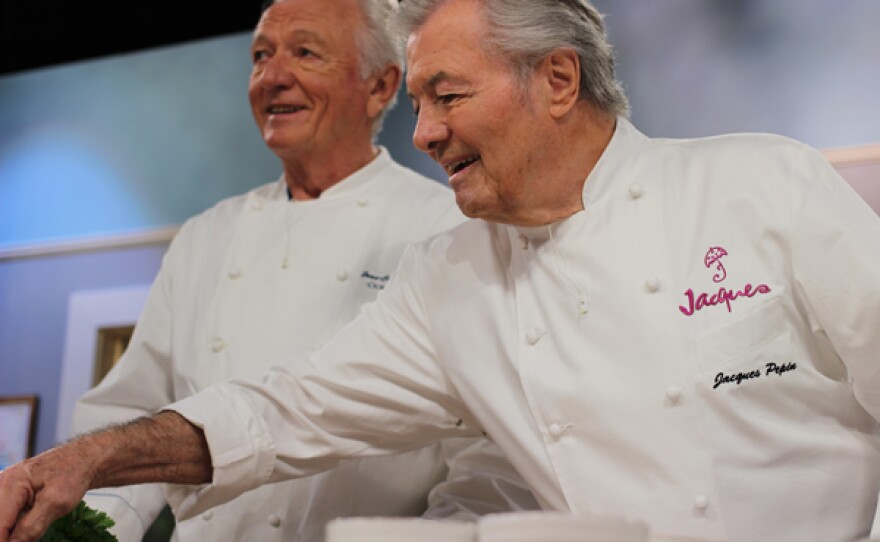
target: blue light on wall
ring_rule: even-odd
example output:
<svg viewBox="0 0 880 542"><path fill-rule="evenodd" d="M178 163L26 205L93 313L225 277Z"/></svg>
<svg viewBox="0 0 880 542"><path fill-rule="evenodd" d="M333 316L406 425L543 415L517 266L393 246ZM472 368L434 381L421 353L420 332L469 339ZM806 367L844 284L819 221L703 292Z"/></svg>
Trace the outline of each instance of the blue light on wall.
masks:
<svg viewBox="0 0 880 542"><path fill-rule="evenodd" d="M281 171L277 158L267 150L252 119L247 100L250 37L248 33L0 77L0 248L88 237L110 236L178 225L222 199L277 178Z"/></svg>
<svg viewBox="0 0 880 542"><path fill-rule="evenodd" d="M152 222L147 209L140 205L136 187L102 150L86 136L73 129L68 131L55 129L44 132L38 131L6 148L0 158L0 179L4 180L0 201L0 244L12 244L27 240L55 240L111 231L137 230Z"/></svg>

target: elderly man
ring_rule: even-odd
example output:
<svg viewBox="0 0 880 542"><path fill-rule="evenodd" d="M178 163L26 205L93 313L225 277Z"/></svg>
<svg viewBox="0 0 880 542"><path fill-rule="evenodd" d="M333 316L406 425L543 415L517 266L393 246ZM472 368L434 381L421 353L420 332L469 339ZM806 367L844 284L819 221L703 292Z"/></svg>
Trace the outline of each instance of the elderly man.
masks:
<svg viewBox="0 0 880 542"><path fill-rule="evenodd" d="M313 357L312 371L275 370L259 381L218 385L146 421L89 436L11 468L0 479L0 525L24 541L77 501L85 487L148 480L210 485L174 488L189 515L257 484L309 474L345 457L400 450L442 437L487 433L502 447L546 508L583 513L599 510L641 517L658 533L742 542L854 540L868 534L880 487L880 370L880 220L843 182L817 152L778 136L744 135L685 141L648 139L629 124L599 14L584 0L405 0L399 22L409 37L407 86L419 116L414 141L447 169L459 206L475 219L410 249L385 292ZM174 456L159 457L156 435L174 443Z"/></svg>
<svg viewBox="0 0 880 542"><path fill-rule="evenodd" d="M172 244L127 353L103 382L81 399L75 412L75 427L82 431L148 414L222 380L261 373L280 361L304 356L324 343L384 287L405 246L463 221L449 190L394 163L386 150L372 146L386 110L394 101L401 77L402 52L384 23L393 3L388 0L284 0L268 7L254 31L249 97L254 117L267 144L283 163L282 179L227 201L187 223ZM535 506L527 491L515 485L513 471L499 481L504 462L491 464L490 445L457 439L396 457L353 461L315 477L260 488L200 517L179 523L176 536L182 540L322 540L323 525L333 517L357 515L422 515L432 488L430 516L506 510L518 499L522 506ZM88 503L110 513L122 540L138 540L166 501L160 486L147 485L91 492ZM474 482L485 475L485 486L478 490Z"/></svg>

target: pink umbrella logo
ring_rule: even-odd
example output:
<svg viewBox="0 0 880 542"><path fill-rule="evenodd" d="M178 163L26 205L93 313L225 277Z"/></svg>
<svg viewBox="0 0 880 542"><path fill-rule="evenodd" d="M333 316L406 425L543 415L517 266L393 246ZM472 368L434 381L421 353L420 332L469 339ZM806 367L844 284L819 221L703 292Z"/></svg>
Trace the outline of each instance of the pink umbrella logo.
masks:
<svg viewBox="0 0 880 542"><path fill-rule="evenodd" d="M722 257L728 254L726 250L718 245L714 247L710 247L704 258L705 267L709 268L714 265L717 272L713 277L713 281L717 283L723 281L726 277L726 271L721 261Z"/></svg>

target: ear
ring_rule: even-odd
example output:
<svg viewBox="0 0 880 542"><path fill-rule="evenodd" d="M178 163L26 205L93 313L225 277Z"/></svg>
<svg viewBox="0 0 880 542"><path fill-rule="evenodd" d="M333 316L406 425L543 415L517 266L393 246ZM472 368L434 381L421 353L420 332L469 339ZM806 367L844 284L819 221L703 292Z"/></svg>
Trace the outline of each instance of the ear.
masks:
<svg viewBox="0 0 880 542"><path fill-rule="evenodd" d="M401 71L399 67L395 65L388 65L379 74L372 77L369 81L369 94L367 104L367 114L370 119L375 119L393 98L397 92L401 78Z"/></svg>
<svg viewBox="0 0 880 542"><path fill-rule="evenodd" d="M546 86L549 111L554 118L560 118L573 108L578 99L580 83L580 60L573 49L561 48L552 51L549 55L542 60L541 72Z"/></svg>

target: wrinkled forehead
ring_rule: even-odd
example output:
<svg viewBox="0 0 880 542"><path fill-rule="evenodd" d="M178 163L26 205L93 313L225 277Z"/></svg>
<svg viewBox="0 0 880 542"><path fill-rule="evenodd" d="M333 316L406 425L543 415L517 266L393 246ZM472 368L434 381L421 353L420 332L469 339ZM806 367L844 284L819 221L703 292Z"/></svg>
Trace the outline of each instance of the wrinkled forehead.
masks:
<svg viewBox="0 0 880 542"><path fill-rule="evenodd" d="M483 46L482 39L485 34L485 25L478 2L472 0L448 0L439 5L425 20L408 35L406 40L407 86L423 84L436 79L438 73L446 74L473 75L487 59L488 55Z"/></svg>
<svg viewBox="0 0 880 542"><path fill-rule="evenodd" d="M305 29L321 36L323 40L350 38L364 26L358 1L353 0L278 0L267 4L254 30L254 37L273 32L287 33Z"/></svg>
<svg viewBox="0 0 880 542"><path fill-rule="evenodd" d="M395 11L390 21L391 29L404 44L408 46L415 36L429 33L431 29L441 28L449 42L457 39L461 33L471 29L475 25L484 21L483 8L481 0L401 0L399 9Z"/></svg>

